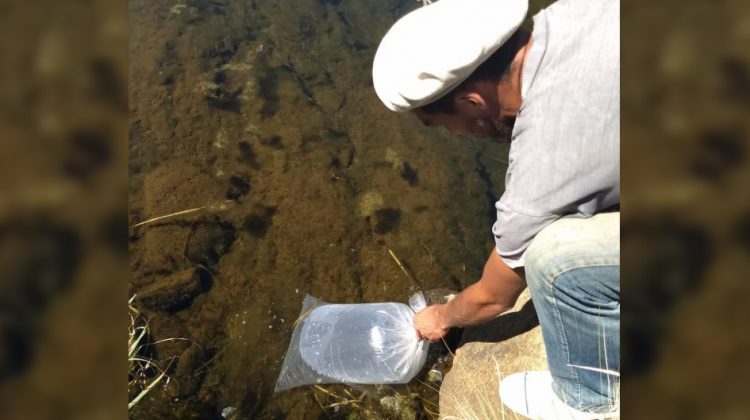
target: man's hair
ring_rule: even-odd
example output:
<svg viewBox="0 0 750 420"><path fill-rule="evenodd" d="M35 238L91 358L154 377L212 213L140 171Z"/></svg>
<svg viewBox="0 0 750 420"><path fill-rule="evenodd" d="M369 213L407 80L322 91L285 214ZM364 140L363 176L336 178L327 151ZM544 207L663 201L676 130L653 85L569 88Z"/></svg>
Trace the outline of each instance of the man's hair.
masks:
<svg viewBox="0 0 750 420"><path fill-rule="evenodd" d="M522 42L527 34L524 30L519 29L500 47L473 71L471 75L456 87L436 100L419 108L420 110L429 114L444 113L451 113L455 111L454 93L462 89L467 85L473 82L486 81L500 82L504 78L508 76L510 72L510 66L518 51L522 46Z"/></svg>

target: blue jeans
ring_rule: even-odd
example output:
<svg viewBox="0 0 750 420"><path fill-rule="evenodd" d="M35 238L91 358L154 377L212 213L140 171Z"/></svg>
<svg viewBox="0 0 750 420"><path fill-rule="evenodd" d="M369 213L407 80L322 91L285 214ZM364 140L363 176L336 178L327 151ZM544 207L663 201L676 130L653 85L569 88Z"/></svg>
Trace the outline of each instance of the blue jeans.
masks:
<svg viewBox="0 0 750 420"><path fill-rule="evenodd" d="M570 406L580 410L600 412L610 411L619 392L619 376L586 368L600 369L619 373L620 305L620 213L600 213L588 219L574 218L560 219L547 227L536 236L525 255L526 279L540 323L555 393Z"/></svg>

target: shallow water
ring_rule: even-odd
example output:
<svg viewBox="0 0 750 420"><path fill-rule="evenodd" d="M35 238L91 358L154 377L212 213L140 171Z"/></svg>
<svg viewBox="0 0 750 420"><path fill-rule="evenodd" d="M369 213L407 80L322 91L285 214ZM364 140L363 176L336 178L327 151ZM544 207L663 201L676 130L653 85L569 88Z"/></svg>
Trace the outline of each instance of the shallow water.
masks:
<svg viewBox="0 0 750 420"><path fill-rule="evenodd" d="M218 418L223 409L233 406L232 418L319 418L332 397L309 387L271 393L305 292L329 302L406 302L415 290L460 289L477 280L492 242L493 203L502 192L508 147L424 127L413 115L391 113L379 102L372 88L370 70L377 43L397 17L421 4L413 1L272 1L136 0L130 2L130 225L163 215L209 206L198 211L162 219L130 230L131 291L150 320L152 339L185 338L156 344L155 358L174 378L166 390L156 389L132 414L137 418L172 417ZM437 393L416 382L400 393L416 392L414 407L423 415L437 403ZM369 393L366 415L386 416L376 402L391 389L356 389L353 394ZM344 405L324 414L340 418L354 408ZM437 349L419 377L423 381L441 350ZM389 253L390 249L411 273L406 277ZM332 387L341 396L348 388Z"/></svg>

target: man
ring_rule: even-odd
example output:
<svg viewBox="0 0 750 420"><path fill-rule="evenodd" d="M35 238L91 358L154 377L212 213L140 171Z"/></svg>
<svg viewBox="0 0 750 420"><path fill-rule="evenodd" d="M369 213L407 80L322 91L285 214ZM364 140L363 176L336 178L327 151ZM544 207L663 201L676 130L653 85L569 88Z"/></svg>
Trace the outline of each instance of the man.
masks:
<svg viewBox="0 0 750 420"><path fill-rule="evenodd" d="M531 35L519 27L527 13L527 0L442 0L413 11L396 22L382 40L373 62L373 82L377 95L389 109L399 112L413 111L425 125L441 125L456 133L502 139L512 134L505 192L496 204L497 220L492 229L496 244L488 258L481 279L446 304L430 306L415 316L414 324L422 337L435 342L451 328L481 324L512 308L523 289L529 287L542 330L550 371L515 373L502 381L499 391L502 402L517 413L536 418L603 418L618 414L619 390L619 1L561 0L536 14Z"/></svg>

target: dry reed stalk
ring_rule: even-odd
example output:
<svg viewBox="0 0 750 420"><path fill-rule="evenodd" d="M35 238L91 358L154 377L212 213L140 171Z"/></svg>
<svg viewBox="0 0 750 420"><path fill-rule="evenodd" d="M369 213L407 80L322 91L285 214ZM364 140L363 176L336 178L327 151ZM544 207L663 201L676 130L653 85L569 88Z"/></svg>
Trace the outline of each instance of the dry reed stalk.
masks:
<svg viewBox="0 0 750 420"><path fill-rule="evenodd" d="M399 259L391 249L387 249L390 255L405 275L413 284L417 286L417 288L421 288L421 286L416 280L406 269L402 263Z"/></svg>
<svg viewBox="0 0 750 420"><path fill-rule="evenodd" d="M179 216L190 214L204 210L218 211L222 211L227 209L229 203L233 203L233 200L225 200L225 201L195 208L180 211L172 213L165 215L155 217L132 225L131 228L135 228L141 226L152 223L157 221Z"/></svg>

